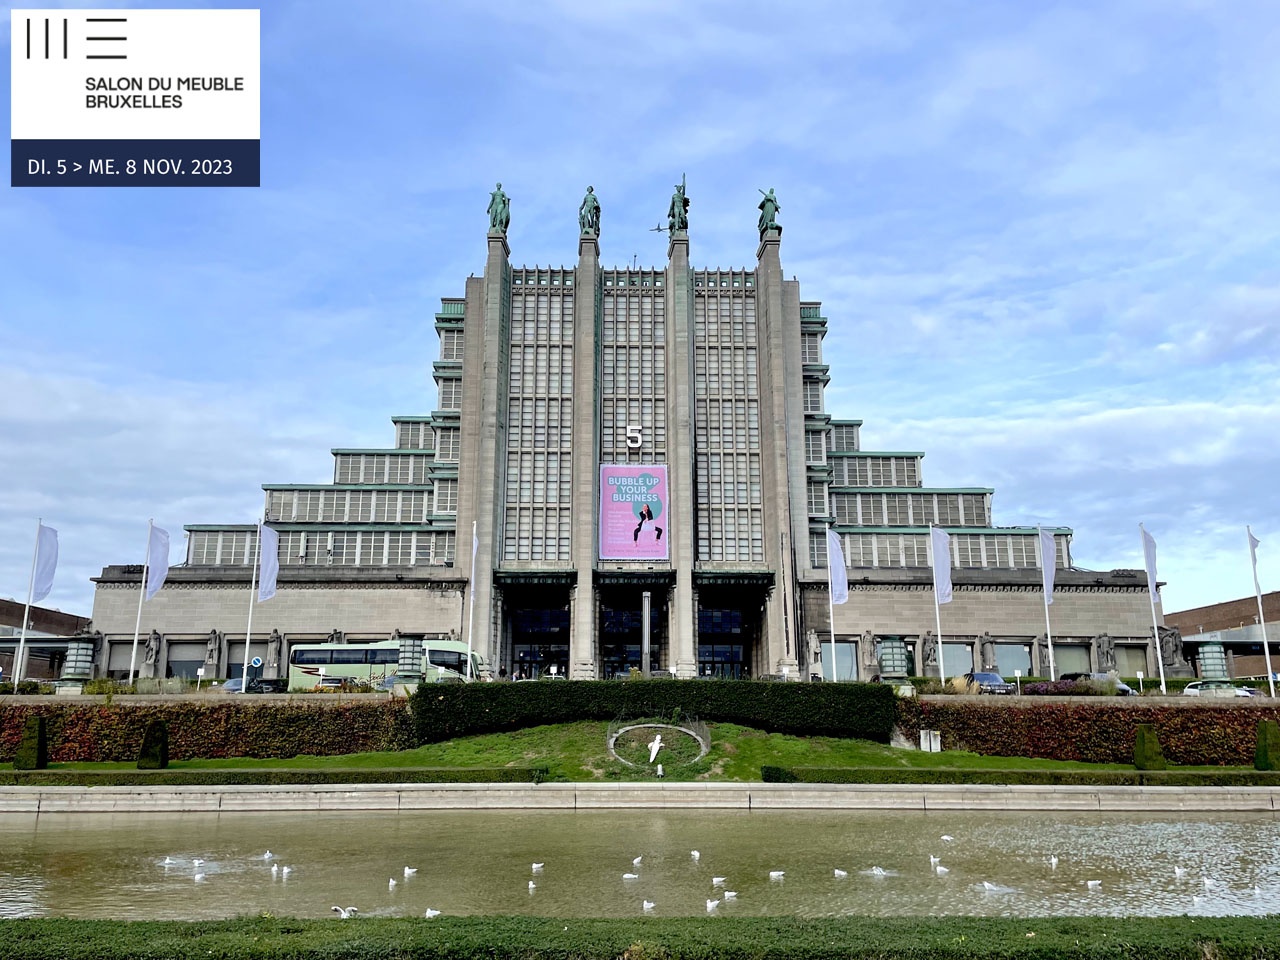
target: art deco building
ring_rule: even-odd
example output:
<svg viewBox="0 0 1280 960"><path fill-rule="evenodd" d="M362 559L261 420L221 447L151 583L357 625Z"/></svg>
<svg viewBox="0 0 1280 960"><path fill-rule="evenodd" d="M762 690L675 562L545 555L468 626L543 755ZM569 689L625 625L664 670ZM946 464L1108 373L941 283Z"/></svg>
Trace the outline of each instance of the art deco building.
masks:
<svg viewBox="0 0 1280 960"><path fill-rule="evenodd" d="M432 412L394 417L395 446L384 449L335 449L332 484L265 484L265 517L280 533L280 592L256 608L252 646L270 673L281 668L291 643L330 638L348 643L408 635L469 637L497 668L528 676L555 670L575 678L609 677L641 665L642 611L648 609L652 667L677 675L848 679L922 672L935 629L929 526L950 531L955 599L940 612L948 676L990 661L1007 673L1046 674L1041 562L1058 566L1051 621L1058 672L1117 666L1123 675L1156 668L1146 581L1133 571L1087 572L1071 567L1071 530L1055 529L1056 556L1041 558L1035 528L993 525L991 489L925 486L921 452L863 450L860 420L833 420L823 398L831 374L822 354L829 319L781 268L781 229L762 220L754 264L724 271L691 266L689 233L673 215L667 262L658 268L602 267L597 231L586 219L571 268L513 267L503 217L493 216L482 270L436 312L438 403ZM167 673L239 675L255 541L253 525L190 525L187 562L144 609L143 632L158 631ZM97 579L93 622L105 635L99 666L119 676L128 669L140 567L110 566ZM826 530L833 525L842 540L850 580L850 601L835 608L834 644L828 604Z"/></svg>

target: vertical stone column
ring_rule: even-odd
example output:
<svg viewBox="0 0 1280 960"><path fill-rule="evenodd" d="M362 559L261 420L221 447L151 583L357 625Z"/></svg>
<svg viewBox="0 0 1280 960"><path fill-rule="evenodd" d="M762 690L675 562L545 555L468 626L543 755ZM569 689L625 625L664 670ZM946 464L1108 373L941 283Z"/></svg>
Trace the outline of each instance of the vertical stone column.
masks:
<svg viewBox="0 0 1280 960"><path fill-rule="evenodd" d="M692 277L689 266L687 231L680 230L670 233L665 300L668 369L666 387L669 505L669 532L672 569L675 573L672 601L668 608L668 632L671 661L677 678L691 678L697 675L697 635L692 576L696 554L693 470L696 462L693 431L694 394L693 345L694 326Z"/></svg>
<svg viewBox="0 0 1280 960"><path fill-rule="evenodd" d="M578 265L574 280L574 368L572 462L573 561L577 576L571 604L570 672L573 679L594 679L598 677L598 659L596 645L596 609L593 578L595 564L598 515L597 490L599 475L599 409L598 346L600 286L598 237L585 235L580 238Z"/></svg>
<svg viewBox="0 0 1280 960"><path fill-rule="evenodd" d="M464 353L460 431L461 443L455 565L471 578L475 592L474 635L470 639L473 649L494 663L498 652L497 607L492 575L501 553L501 518L504 507L508 336L511 276L508 245L504 234L490 231L487 239L488 253L483 278L468 278L464 311ZM461 636L467 641L470 597L464 597L461 613ZM473 521L479 542L474 571L471 562Z"/></svg>
<svg viewBox="0 0 1280 960"><path fill-rule="evenodd" d="M762 239L757 252L756 303L761 402L762 487L765 505L765 561L776 572L777 582L765 605L765 626L768 661L775 672L803 679L798 669L800 635L797 568L809 549L803 447L804 434L798 289L783 281L779 255L780 233L770 229Z"/></svg>

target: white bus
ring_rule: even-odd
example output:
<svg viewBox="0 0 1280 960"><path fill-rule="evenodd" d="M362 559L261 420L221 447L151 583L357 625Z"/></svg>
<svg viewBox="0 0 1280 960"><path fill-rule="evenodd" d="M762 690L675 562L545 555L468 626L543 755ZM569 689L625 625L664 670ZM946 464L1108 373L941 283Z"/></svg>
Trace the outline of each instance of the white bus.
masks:
<svg viewBox="0 0 1280 960"><path fill-rule="evenodd" d="M396 674L400 658L400 642L395 639L364 643L300 643L292 647L289 654L289 687L291 691L312 689L323 682L342 681L375 685ZM467 644L456 640L423 638L424 660L419 666L423 682L436 682L442 680L466 680ZM490 674L484 658L472 652L472 678L485 680Z"/></svg>

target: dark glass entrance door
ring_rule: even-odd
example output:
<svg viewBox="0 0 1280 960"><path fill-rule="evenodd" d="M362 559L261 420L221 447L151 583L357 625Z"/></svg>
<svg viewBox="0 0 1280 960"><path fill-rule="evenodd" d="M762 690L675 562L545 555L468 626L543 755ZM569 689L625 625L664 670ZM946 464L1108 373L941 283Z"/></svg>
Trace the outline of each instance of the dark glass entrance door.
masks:
<svg viewBox="0 0 1280 960"><path fill-rule="evenodd" d="M601 589L599 611L599 629L602 676L606 679L629 675L631 668L642 669L642 587L627 586ZM662 670L667 662L667 624L666 591L665 587L660 590L651 590L650 623L650 670Z"/></svg>
<svg viewBox="0 0 1280 960"><path fill-rule="evenodd" d="M508 607L511 642L511 675L513 679L536 679L543 676L568 676L570 655L569 650L570 622L567 596L563 605L545 606L520 605Z"/></svg>
<svg viewBox="0 0 1280 960"><path fill-rule="evenodd" d="M756 604L735 603L734 591L716 591L702 590L700 594L698 617L698 676L738 679L749 678L752 674L752 664L761 633L761 608Z"/></svg>

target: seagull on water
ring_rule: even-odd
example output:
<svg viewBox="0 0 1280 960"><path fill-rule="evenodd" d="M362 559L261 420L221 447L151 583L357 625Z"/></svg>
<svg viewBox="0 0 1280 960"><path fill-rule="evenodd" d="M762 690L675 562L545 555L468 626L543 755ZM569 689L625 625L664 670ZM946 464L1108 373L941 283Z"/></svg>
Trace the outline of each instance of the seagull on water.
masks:
<svg viewBox="0 0 1280 960"><path fill-rule="evenodd" d="M1174 866L1174 873L1175 879L1184 879L1186 875L1186 868L1179 866Z"/></svg>
<svg viewBox="0 0 1280 960"><path fill-rule="evenodd" d="M1059 859L1056 855L1052 855L1048 857L1047 862L1051 869L1056 869L1057 864L1058 866Z"/></svg>
<svg viewBox="0 0 1280 960"><path fill-rule="evenodd" d="M418 868L408 867L410 866L405 866L403 872L404 877L407 878L411 877L418 872Z"/></svg>
<svg viewBox="0 0 1280 960"><path fill-rule="evenodd" d="M389 878L388 885L388 889L393 891L397 887L397 882L395 878Z"/></svg>
<svg viewBox="0 0 1280 960"><path fill-rule="evenodd" d="M431 919L440 915L441 915L441 911L433 908L428 908L424 914L424 918Z"/></svg>
<svg viewBox="0 0 1280 960"><path fill-rule="evenodd" d="M873 866L870 870L871 875L878 877L882 877L887 875L885 870L878 866Z"/></svg>
<svg viewBox="0 0 1280 960"><path fill-rule="evenodd" d="M954 841L954 836L947 834L945 834L940 837L941 841L946 842L950 842Z"/></svg>
<svg viewBox="0 0 1280 960"><path fill-rule="evenodd" d="M727 878L722 876L717 877L712 877L713 886L721 886L725 883Z"/></svg>
<svg viewBox="0 0 1280 960"><path fill-rule="evenodd" d="M1209 878L1204 878L1203 883L1204 889L1208 890L1213 889L1217 886L1217 882Z"/></svg>
<svg viewBox="0 0 1280 960"><path fill-rule="evenodd" d="M655 903L647 900L642 900L642 907L645 912L652 912L655 907Z"/></svg>
<svg viewBox="0 0 1280 960"><path fill-rule="evenodd" d="M735 900L737 897L737 892L733 891L725 891L723 894L723 899L727 901L730 900Z"/></svg>
<svg viewBox="0 0 1280 960"><path fill-rule="evenodd" d="M263 860L269 860L273 859L273 853L269 850L267 850L262 857Z"/></svg>
<svg viewBox="0 0 1280 960"><path fill-rule="evenodd" d="M200 866L205 863L204 859L196 858L192 860L193 866Z"/></svg>
<svg viewBox="0 0 1280 960"><path fill-rule="evenodd" d="M272 864L271 871L274 880L278 875L280 868L278 864Z"/></svg>
<svg viewBox="0 0 1280 960"><path fill-rule="evenodd" d="M638 856L632 860L632 864L637 867L640 866L642 860L642 856Z"/></svg>
<svg viewBox="0 0 1280 960"><path fill-rule="evenodd" d="M281 875L282 879L287 878L294 868L291 866L285 866L282 868Z"/></svg>
<svg viewBox="0 0 1280 960"><path fill-rule="evenodd" d="M173 865L175 862L171 857L167 856L163 859L162 865L166 866Z"/></svg>
<svg viewBox="0 0 1280 960"><path fill-rule="evenodd" d="M633 880L638 879L638 874L628 872L623 874L622 877L623 880Z"/></svg>
<svg viewBox="0 0 1280 960"><path fill-rule="evenodd" d="M706 902L706 912L710 913L714 912L720 903L720 899L708 899Z"/></svg>
<svg viewBox="0 0 1280 960"><path fill-rule="evenodd" d="M834 878L844 878L848 876L847 871L835 867L834 872Z"/></svg>
<svg viewBox="0 0 1280 960"><path fill-rule="evenodd" d="M532 879L528 883L528 889L531 894L536 888L536 884Z"/></svg>
<svg viewBox="0 0 1280 960"><path fill-rule="evenodd" d="M193 882L200 883L205 881L205 873L196 873L193 877Z"/></svg>
<svg viewBox="0 0 1280 960"><path fill-rule="evenodd" d="M1088 890L1099 890L1102 884L1101 880L1087 880L1086 883Z"/></svg>
<svg viewBox="0 0 1280 960"><path fill-rule="evenodd" d="M774 871L770 871L768 875L770 880L781 880L784 878L785 872L780 870L776 870Z"/></svg>
<svg viewBox="0 0 1280 960"><path fill-rule="evenodd" d="M950 872L948 868L939 864L935 866L935 871L938 876L944 876Z"/></svg>
<svg viewBox="0 0 1280 960"><path fill-rule="evenodd" d="M354 906L350 906L345 908L335 905L330 909L337 913L339 918L344 920L352 918L358 913L358 908Z"/></svg>
<svg viewBox="0 0 1280 960"><path fill-rule="evenodd" d="M531 864L532 868L532 873L542 873L544 866L544 862L535 862Z"/></svg>
<svg viewBox="0 0 1280 960"><path fill-rule="evenodd" d="M691 857L695 862L700 860L700 851L696 850L691 850L690 853Z"/></svg>
<svg viewBox="0 0 1280 960"><path fill-rule="evenodd" d="M988 881L983 881L983 887L985 891L990 892L995 891L1000 889L999 885L992 883Z"/></svg>
<svg viewBox="0 0 1280 960"><path fill-rule="evenodd" d="M940 862L940 858L931 854L929 858L930 860L931 866L936 867Z"/></svg>

